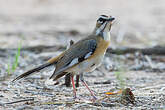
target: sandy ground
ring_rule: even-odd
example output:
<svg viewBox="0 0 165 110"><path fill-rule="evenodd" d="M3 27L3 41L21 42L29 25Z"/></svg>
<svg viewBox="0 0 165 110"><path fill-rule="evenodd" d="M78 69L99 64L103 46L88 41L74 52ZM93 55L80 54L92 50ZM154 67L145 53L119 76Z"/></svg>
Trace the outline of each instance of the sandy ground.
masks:
<svg viewBox="0 0 165 110"><path fill-rule="evenodd" d="M129 68L136 64L136 61L132 60L133 61L128 60L128 55L106 55L103 65L98 69L91 73L85 75L85 79L95 93L99 100L100 99L106 96L104 92L111 91L118 91L121 87L120 81L118 79L115 75L116 71L110 69L112 64L124 76L125 87L130 87L135 96L135 105L129 104L127 106L122 104L117 101L120 96L110 97L103 100L97 106L88 100L91 98L84 86L80 85L78 95L82 99L77 102L73 100L72 88L67 88L61 84L65 81L62 78L59 85L47 87L44 82L52 72L53 68L48 69L46 72L42 72L32 76L15 84L10 85L10 81L17 75L37 65L42 63L48 59L59 54L62 51L49 51L43 52L21 51L21 55L19 59L19 65L15 72L9 77L3 80L3 78L7 73L8 64L13 62L13 58L16 51L14 50L9 50L9 48L16 48L21 41L22 47L28 47L42 45L62 45L66 46L71 39L76 41L90 34L94 28L97 17L102 14L106 14L114 16L116 19L113 25L111 33L112 37L111 47L115 47L122 46L143 48L158 45L164 45L165 43L164 35L165 25L165 4L164 0L154 1L156 0L140 0L136 1L130 0L120 0L116 1L110 0L82 0L84 1L76 0L9 0L0 0L0 48L6 49L6 51L0 51L0 74L1 78L0 89L0 109L15 109L19 110L26 109L165 109L165 86L164 82L165 78L165 71L163 70L159 71L155 70L149 66L145 66L142 70L134 71ZM4 103L21 100L33 98L34 100L10 104L4 104ZM153 62L160 69L161 65L165 64L165 60L161 61L153 61ZM95 84L99 82L108 82L108 84ZM125 70L120 70L121 66ZM152 58L154 56L148 56ZM164 56L160 56L164 58Z"/></svg>

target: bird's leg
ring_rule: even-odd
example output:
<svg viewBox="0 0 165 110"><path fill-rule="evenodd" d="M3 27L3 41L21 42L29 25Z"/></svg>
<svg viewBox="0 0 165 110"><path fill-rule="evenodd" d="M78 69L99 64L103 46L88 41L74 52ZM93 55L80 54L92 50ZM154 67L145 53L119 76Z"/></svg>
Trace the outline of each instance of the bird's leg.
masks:
<svg viewBox="0 0 165 110"><path fill-rule="evenodd" d="M73 77L75 76L71 75L71 81L73 86L74 98L76 98L76 90Z"/></svg>
<svg viewBox="0 0 165 110"><path fill-rule="evenodd" d="M80 79L85 87L87 88L93 97L94 101L97 99L93 92L91 90L88 86L84 79L82 74L80 74Z"/></svg>

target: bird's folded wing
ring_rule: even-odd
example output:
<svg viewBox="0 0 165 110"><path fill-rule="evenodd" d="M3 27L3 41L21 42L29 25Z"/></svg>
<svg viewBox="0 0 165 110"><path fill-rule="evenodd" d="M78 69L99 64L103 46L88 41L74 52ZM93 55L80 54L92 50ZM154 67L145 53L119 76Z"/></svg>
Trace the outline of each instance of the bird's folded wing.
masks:
<svg viewBox="0 0 165 110"><path fill-rule="evenodd" d="M84 40L80 41L82 42L78 42L74 44L67 50L65 52L62 58L60 59L59 60L56 65L56 69L52 76L49 78L55 78L55 77L63 72L68 69L87 59L93 54L96 49L97 45L96 40L94 39L88 39Z"/></svg>

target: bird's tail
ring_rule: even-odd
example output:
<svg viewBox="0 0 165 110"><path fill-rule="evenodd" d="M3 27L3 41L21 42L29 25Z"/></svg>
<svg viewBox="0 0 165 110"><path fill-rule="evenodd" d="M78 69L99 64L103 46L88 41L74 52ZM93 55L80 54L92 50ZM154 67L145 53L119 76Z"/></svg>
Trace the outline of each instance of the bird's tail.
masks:
<svg viewBox="0 0 165 110"><path fill-rule="evenodd" d="M24 78L30 75L35 72L37 72L43 69L52 65L55 65L58 61L64 54L64 51L63 53L56 57L52 58L51 59L47 61L47 63L41 65L26 72L15 78L12 82L14 82L22 78Z"/></svg>
<svg viewBox="0 0 165 110"><path fill-rule="evenodd" d="M25 78L31 74L35 72L37 72L41 70L54 64L55 63L48 63L50 62L43 64L39 66L28 71L15 78L16 79L12 80L13 83L22 78Z"/></svg>

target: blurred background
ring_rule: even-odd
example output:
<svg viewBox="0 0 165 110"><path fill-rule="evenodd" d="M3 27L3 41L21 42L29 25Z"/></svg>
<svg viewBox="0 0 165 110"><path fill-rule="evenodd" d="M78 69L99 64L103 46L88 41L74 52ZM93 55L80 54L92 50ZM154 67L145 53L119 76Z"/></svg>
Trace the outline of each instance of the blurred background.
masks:
<svg viewBox="0 0 165 110"><path fill-rule="evenodd" d="M82 0L84 1L76 0L0 0L0 42L1 48L16 48L21 39L23 47L27 46L46 45L67 45L67 42L71 39L76 41L90 34L95 26L96 21L99 15L104 14L111 15L115 17L116 19L112 28L112 41L111 46L113 47L117 46L138 47L138 48L149 47L157 45L164 45L165 43L164 32L165 34L165 4L164 0L139 0L135 1L131 0L116 0L118 1L110 0Z"/></svg>

